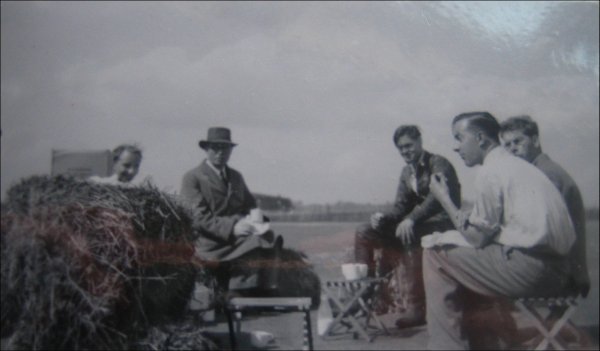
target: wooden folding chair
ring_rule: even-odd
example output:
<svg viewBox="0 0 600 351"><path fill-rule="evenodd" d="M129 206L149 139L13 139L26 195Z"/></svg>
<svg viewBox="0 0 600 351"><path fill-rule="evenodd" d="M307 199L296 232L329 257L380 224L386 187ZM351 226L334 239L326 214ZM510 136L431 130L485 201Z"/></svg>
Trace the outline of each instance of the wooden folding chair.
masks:
<svg viewBox="0 0 600 351"><path fill-rule="evenodd" d="M533 345L533 349L538 350L546 350L551 344L554 349L561 350L567 349L566 343L560 338L559 333L562 329L567 329L578 338L579 334L576 326L569 320L578 307L578 303L576 297L551 297L549 298L521 298L514 300L515 306L529 319L540 334L541 338L538 337L539 344Z"/></svg>
<svg viewBox="0 0 600 351"><path fill-rule="evenodd" d="M336 327L342 326L348 330L361 336L371 343L375 336L370 336L367 330L370 326L370 320L374 320L377 324L376 328L388 334L386 327L373 312L372 307L374 300L366 295L370 295L377 296L372 292L378 288L387 278L368 278L350 281L343 280L329 281L323 286L323 290L328 298L333 304L332 309L337 312L334 319L328 326L323 334L324 337L331 336ZM365 317L364 322L359 321L360 317ZM326 300L320 303L328 303Z"/></svg>

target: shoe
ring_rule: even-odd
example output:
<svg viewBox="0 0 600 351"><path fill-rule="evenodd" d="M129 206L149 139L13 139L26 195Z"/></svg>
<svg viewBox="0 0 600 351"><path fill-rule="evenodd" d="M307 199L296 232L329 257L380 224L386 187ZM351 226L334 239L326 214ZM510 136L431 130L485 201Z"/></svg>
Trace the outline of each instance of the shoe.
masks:
<svg viewBox="0 0 600 351"><path fill-rule="evenodd" d="M418 318L400 318L396 320L395 324L397 328L402 329L412 328L412 327L425 325L427 323L426 322L425 318L421 318L417 317Z"/></svg>
<svg viewBox="0 0 600 351"><path fill-rule="evenodd" d="M278 234L275 240L274 247L275 250L282 250L284 242L284 240L282 236Z"/></svg>

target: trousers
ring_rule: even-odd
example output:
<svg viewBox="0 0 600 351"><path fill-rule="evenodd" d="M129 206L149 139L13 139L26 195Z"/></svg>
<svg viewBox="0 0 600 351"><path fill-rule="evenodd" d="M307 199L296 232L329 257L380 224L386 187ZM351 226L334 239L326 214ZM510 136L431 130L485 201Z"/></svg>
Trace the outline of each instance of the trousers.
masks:
<svg viewBox="0 0 600 351"><path fill-rule="evenodd" d="M534 253L525 249L517 249L494 243L482 248L448 247L423 249L423 276L426 300L426 314L429 337L428 350L463 350L469 347L463 323L464 311L468 302L465 298L468 291L490 297L505 297L510 298L555 296L565 291L569 283L570 270L568 260L564 257L556 255Z"/></svg>
<svg viewBox="0 0 600 351"><path fill-rule="evenodd" d="M404 245L395 235L396 223L389 224L378 230L374 230L368 222L357 227L355 238L355 262L360 263L366 263L369 268L369 276L375 276L375 268L379 269L378 276L384 276L396 268L395 279L399 286L396 296L383 298L385 300L394 299L396 305L403 307L401 312L411 315L424 317L425 311L425 298L422 271L422 266L420 238L425 235L438 231L442 232L453 228L453 224L449 221L427 221L416 224L413 229L415 235L412 244ZM382 249L382 258L378 266L374 260L374 251L377 247Z"/></svg>

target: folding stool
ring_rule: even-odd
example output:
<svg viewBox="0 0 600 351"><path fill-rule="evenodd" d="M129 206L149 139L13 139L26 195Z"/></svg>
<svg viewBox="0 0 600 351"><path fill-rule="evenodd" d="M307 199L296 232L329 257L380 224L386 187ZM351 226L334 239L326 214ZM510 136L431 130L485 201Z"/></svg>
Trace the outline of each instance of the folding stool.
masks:
<svg viewBox="0 0 600 351"><path fill-rule="evenodd" d="M270 298L260 297L237 297L229 300L225 307L228 323L231 346L231 350L237 350L237 345L235 335L236 331L241 331L241 318L238 313L246 310L284 312L304 312L303 329L303 350L313 350L313 345L311 321L310 317L311 297L274 297ZM237 324L234 331L234 316Z"/></svg>
<svg viewBox="0 0 600 351"><path fill-rule="evenodd" d="M538 350L545 350L551 345L558 350L566 350L566 345L559 337L559 332L564 328L568 328L577 336L579 336L577 329L570 320L578 305L576 297L568 296L569 297L529 298L520 298L513 301L519 311L529 318L541 335L542 339L538 345L533 349ZM544 309L549 310L545 316L542 313Z"/></svg>
<svg viewBox="0 0 600 351"><path fill-rule="evenodd" d="M370 342L375 338L367 333L371 318L375 321L379 329L388 334L387 329L372 311L373 299L366 298L366 294L379 288L381 284L387 281L387 278L368 278L363 279L349 281L345 280L327 281L323 289L328 298L333 304L333 309L337 310L337 314L333 320L324 331L323 336L330 336L335 328L340 324L347 327L351 331L357 333ZM359 312L363 313L365 318L364 325L359 322L356 315ZM321 301L321 303L328 303L328 301Z"/></svg>

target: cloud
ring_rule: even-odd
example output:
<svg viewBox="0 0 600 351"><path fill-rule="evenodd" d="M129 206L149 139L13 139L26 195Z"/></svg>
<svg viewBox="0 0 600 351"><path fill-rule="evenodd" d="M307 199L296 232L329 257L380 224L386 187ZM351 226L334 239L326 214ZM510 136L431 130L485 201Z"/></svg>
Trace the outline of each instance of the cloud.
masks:
<svg viewBox="0 0 600 351"><path fill-rule="evenodd" d="M440 7L425 3L297 2L58 3L54 6L2 2L2 194L18 177L49 171L50 148L110 148L124 141L138 141L146 152L139 177L151 175L159 186L177 191L182 174L203 159L197 142L211 125L229 125L240 144L232 158L232 165L242 171L253 191L280 195L307 202L363 201L383 202L392 201L402 162L390 139L394 129L402 123L417 123L422 127L426 147L449 158L455 165L469 195L473 170L465 168L449 147L452 143L449 122L456 113L487 109L501 119L516 114L530 113L540 124L544 149L575 176L590 204L598 203L598 94L597 33L597 19L578 6L520 5L447 4ZM561 11L567 11L576 24L561 21Z"/></svg>

